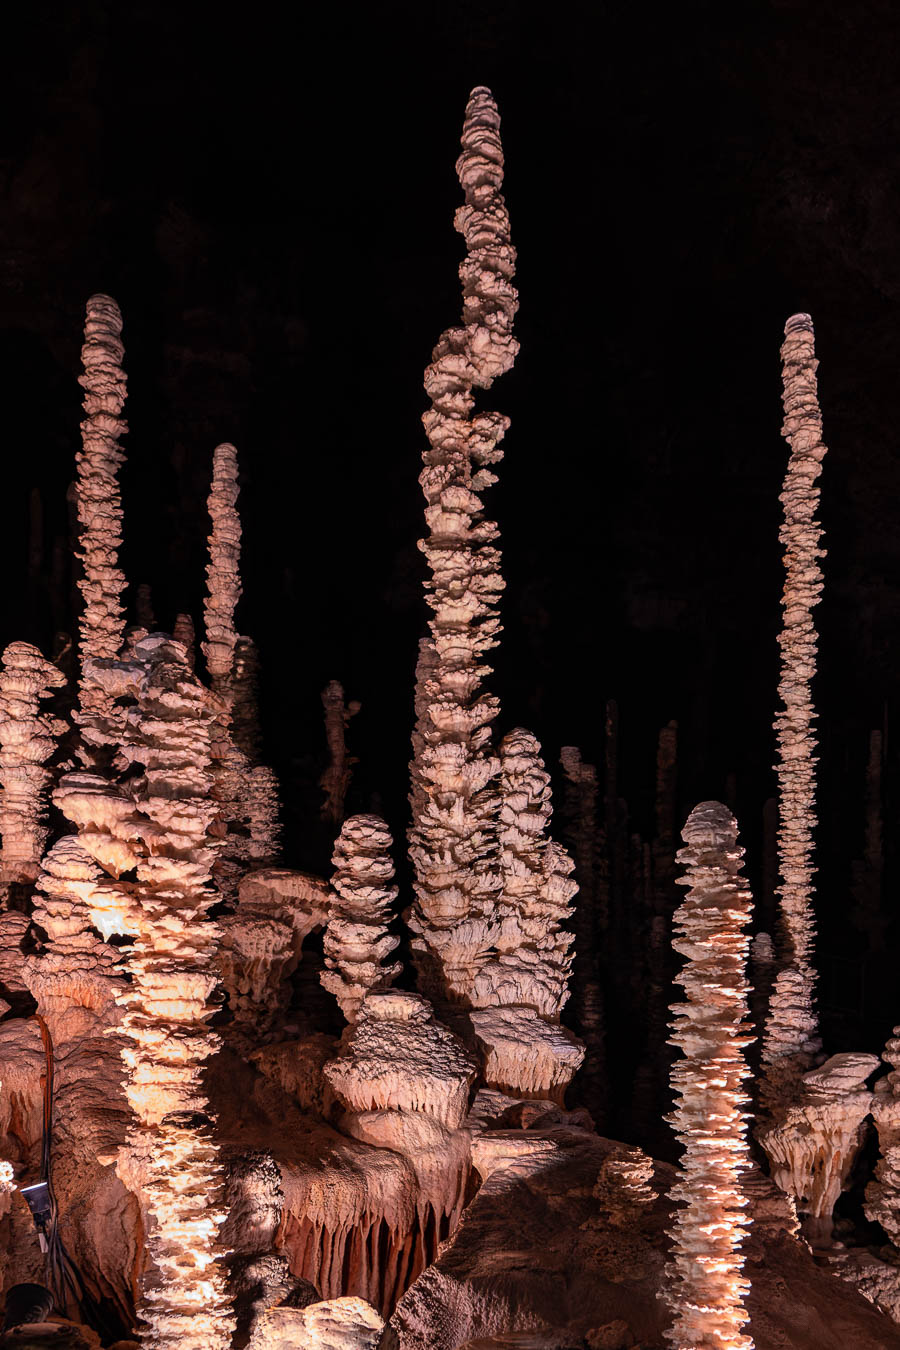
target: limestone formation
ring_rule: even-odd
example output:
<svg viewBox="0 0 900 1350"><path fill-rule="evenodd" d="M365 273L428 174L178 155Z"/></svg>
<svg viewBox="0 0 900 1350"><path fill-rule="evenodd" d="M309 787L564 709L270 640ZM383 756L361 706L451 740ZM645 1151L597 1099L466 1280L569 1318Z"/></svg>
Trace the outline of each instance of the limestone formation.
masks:
<svg viewBox="0 0 900 1350"><path fill-rule="evenodd" d="M675 1350L750 1350L754 1341L741 1330L749 1318L745 1305L750 1283L742 1276L744 1230L749 1224L741 1178L751 1163L746 1135L745 1048L750 1042L745 971L749 942L745 929L751 914L751 897L741 875L743 849L737 846L737 824L726 807L716 802L703 802L692 811L682 832L685 845L676 856L687 872L678 882L690 888L674 917L674 946L687 960L677 979L685 990L686 1002L673 1005L673 1043L684 1055L671 1069L676 1105L670 1121L685 1149L679 1178L669 1194L683 1205L674 1218L671 1277L665 1295L675 1321L666 1335Z"/></svg>
<svg viewBox="0 0 900 1350"><path fill-rule="evenodd" d="M358 814L345 821L335 846L333 886L334 893L324 938L325 968L321 977L323 986L336 997L348 1022L356 1022L362 1000L371 992L387 989L402 970L401 963L387 961L400 940L386 931L399 888L391 884L394 872L390 851L392 841L389 829L379 816Z"/></svg>
<svg viewBox="0 0 900 1350"><path fill-rule="evenodd" d="M218 929L205 915L217 896L209 887L213 850L209 829L218 808L211 797L210 729L216 715L216 704L187 668L183 647L159 634L139 641L122 675L131 696L119 698L125 735L118 754L126 772L119 785L106 783L100 775L70 775L62 782L56 799L80 827L79 839L86 852L115 877L133 867L136 879L124 887L129 903L118 917L119 930L135 935L128 961L131 983L121 996L127 1097L137 1121L119 1167L123 1178L138 1177L141 1197L151 1221L146 1241L155 1272L145 1284L143 1313L149 1345L184 1350L225 1350L233 1327L225 1295L223 1274L215 1259L217 1234L225 1215L219 1206L223 1182L201 1079L204 1062L218 1043L205 1024L214 1010L209 1001L218 980L215 958ZM130 858L106 841L130 845Z"/></svg>
<svg viewBox="0 0 900 1350"><path fill-rule="evenodd" d="M192 617L188 613L180 612L176 617L173 629L173 638L184 646L186 654L186 661L192 671L195 666L195 630Z"/></svg>
<svg viewBox="0 0 900 1350"><path fill-rule="evenodd" d="M39 711L39 704L66 683L65 676L34 647L24 642L13 642L5 649L0 679L0 832L3 841L0 856L0 879L3 883L34 881L47 838L47 790L51 775L45 765L55 751L59 738L66 729L65 721Z"/></svg>
<svg viewBox="0 0 900 1350"><path fill-rule="evenodd" d="M235 643L231 679L232 709L232 735L235 743L251 764L255 765L259 762L262 740L258 707L259 689L259 655L255 644L250 637L238 636Z"/></svg>
<svg viewBox="0 0 900 1350"><path fill-rule="evenodd" d="M275 773L269 766L258 764L250 770L246 780L245 810L249 839L247 850L248 859L255 866L271 866L278 857L281 831L279 820L280 811L279 788Z"/></svg>
<svg viewBox="0 0 900 1350"><path fill-rule="evenodd" d="M472 984L472 1026L484 1053L487 1085L515 1094L559 1099L583 1057L583 1047L558 1021L568 996L572 935L563 928L573 914L571 902L578 885L569 877L574 866L565 851L547 837L551 813L549 776L544 767L536 737L518 728L505 737L500 748L498 834L501 889L495 908L496 918L485 931L493 947L480 964Z"/></svg>
<svg viewBox="0 0 900 1350"><path fill-rule="evenodd" d="M894 1030L881 1057L890 1065L891 1071L876 1084L875 1092L871 1099L871 1109L878 1136L879 1157L874 1178L866 1188L865 1211L869 1219L882 1225L895 1247L900 1248L900 1026Z"/></svg>
<svg viewBox="0 0 900 1350"><path fill-rule="evenodd" d="M357 761L347 753L345 733L351 718L359 712L360 704L356 700L346 704L343 686L334 680L328 683L321 696L325 717L326 739L329 751L329 762L321 777L321 785L324 795L322 810L323 819L335 830L339 829L344 819L344 807L352 773L352 765Z"/></svg>
<svg viewBox="0 0 900 1350"><path fill-rule="evenodd" d="M240 558L241 523L236 504L239 492L237 450L229 442L216 447L213 458L213 473L208 505L212 528L209 539L209 562L206 568L207 592L204 604L204 615L206 638L202 648L214 690L219 693L229 693L237 635L234 624L234 614L242 592L239 568Z"/></svg>
<svg viewBox="0 0 900 1350"><path fill-rule="evenodd" d="M301 1345L306 1350L377 1350L385 1323L372 1306L359 1297L341 1297L310 1304L307 1308L275 1307L261 1315L254 1335L248 1344L248 1350L293 1350Z"/></svg>
<svg viewBox="0 0 900 1350"><path fill-rule="evenodd" d="M414 723L411 739L413 755L410 764L410 779L411 787L409 800L412 811L413 823L419 819L427 804L428 794L422 775L423 758L426 747L426 732L434 730L428 711L430 699L427 690L428 683L434 680L437 668L437 658L432 637L428 635L420 638L414 679Z"/></svg>
<svg viewBox="0 0 900 1350"><path fill-rule="evenodd" d="M864 1140L864 1121L873 1106L873 1095L864 1084L878 1066L878 1056L851 1052L834 1055L818 1067L805 1073L795 1086L793 1096L773 1117L765 1120L757 1128L757 1136L769 1159L772 1178L796 1203L806 1238L815 1246L826 1246L831 1242L834 1206L846 1185Z"/></svg>
<svg viewBox="0 0 900 1350"><path fill-rule="evenodd" d="M423 747L412 779L423 789L410 835L416 902L411 920L421 985L445 1001L468 1005L474 973L487 944L480 928L492 911L500 881L496 861L494 779L498 765L489 748L490 726L498 711L497 699L482 692L486 653L498 642L497 600L502 587L496 525L484 518L480 493L496 479L489 466L503 457L499 445L509 423L501 414L475 411L475 389L489 389L495 378L511 368L518 347L510 332L518 301L512 283L515 259L502 192L503 160L496 103L487 88L474 89L467 107L457 168L466 203L456 213L456 228L464 235L467 255L460 268L463 291L463 323L441 335L424 379L432 408L423 416L429 443L420 480L426 499L427 538L422 543L430 574L427 586L435 664L424 680Z"/></svg>
<svg viewBox="0 0 900 1350"><path fill-rule="evenodd" d="M126 582L118 563L122 537L122 511L118 472L125 458L118 441L128 428L121 415L126 397L126 380L122 367L124 349L121 341L122 319L118 306L109 296L98 294L88 299L82 357L84 372L79 381L85 392L81 450L77 455L76 503L80 532L79 553L83 574L78 583L85 604L79 625L79 650L81 667L79 697L82 713L105 707L104 689L93 684L87 665L88 660L113 659L121 648L124 631L124 613L121 598Z"/></svg>
<svg viewBox="0 0 900 1350"><path fill-rule="evenodd" d="M818 480L826 450L818 404L813 324L808 314L795 315L787 321L782 349L785 418L783 432L791 451L781 499L785 518L779 536L785 550L784 616L779 641L782 661L779 688L782 710L777 717L779 798L780 928L784 965L775 980L763 1050L765 1081L762 1099L767 1108L774 1110L789 1097L795 1079L811 1066L821 1046L814 1007L814 935L812 835L815 824L814 713L810 686L815 672L817 641L812 612L822 593L821 528L815 517L819 501Z"/></svg>

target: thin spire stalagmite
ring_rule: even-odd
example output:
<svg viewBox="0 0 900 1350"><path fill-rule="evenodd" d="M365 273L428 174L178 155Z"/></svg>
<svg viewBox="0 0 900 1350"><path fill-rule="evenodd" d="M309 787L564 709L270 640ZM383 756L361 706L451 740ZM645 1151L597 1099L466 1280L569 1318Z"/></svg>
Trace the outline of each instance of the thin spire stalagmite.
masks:
<svg viewBox="0 0 900 1350"><path fill-rule="evenodd" d="M463 324L442 334L424 378L432 406L423 417L429 443L420 480L426 500L427 538L421 543L431 575L426 584L435 667L424 673L421 745L413 776L414 815L410 850L415 873L414 948L423 989L445 1001L467 1005L480 953L490 944L481 928L492 908L498 887L494 780L499 764L490 749L490 725L498 713L498 699L482 692L486 653L496 645L500 626L496 605L502 588L496 525L484 517L480 492L496 480L489 467L503 457L499 444L509 424L501 413L475 413L475 389L486 389L513 364L518 346L511 332L518 301L512 282L515 263L502 187L503 161L497 105L487 88L473 89L467 106L457 171L466 198L454 221L466 241L466 256L459 269L463 288Z"/></svg>
<svg viewBox="0 0 900 1350"><path fill-rule="evenodd" d="M80 680L79 685L80 722L82 716L106 709L108 700L102 684L95 679L91 661L116 658L124 638L125 618L121 598L127 582L119 564L123 517L118 472L126 457L118 442L128 428L122 416L126 395L126 378L123 370L122 317L116 301L100 293L88 299L82 357L84 372L78 379L84 390L84 419L81 424L82 448L76 456L77 472L74 495L80 532L77 553L84 575L77 581L85 604L79 623ZM91 751L82 751L90 759Z"/></svg>
<svg viewBox="0 0 900 1350"><path fill-rule="evenodd" d="M242 593L240 570L241 521L236 505L239 493L237 449L231 443L222 443L214 450L212 483L207 506L213 524L209 538L209 562L207 566L207 592L204 603L205 639L202 648L214 689L219 694L228 694L230 685L237 636L234 621L235 611Z"/></svg>
<svg viewBox="0 0 900 1350"><path fill-rule="evenodd" d="M346 732L350 721L361 709L358 701L346 702L343 686L337 680L331 680L322 692L321 697L324 711L326 738L329 751L329 762L321 776L320 783L324 796L321 812L323 819L335 829L339 829L344 819L345 802L352 775L352 767L356 760L347 753Z"/></svg>
<svg viewBox="0 0 900 1350"><path fill-rule="evenodd" d="M810 1067L821 1046L814 1003L814 936L812 836L815 825L815 736L811 684L816 668L817 637L812 614L823 588L821 528L816 516L820 494L818 483L826 448L822 441L822 423L818 404L813 324L809 314L796 314L787 321L782 349L784 421L782 432L791 449L782 495L784 519L779 536L785 550L784 616L779 641L782 657L779 693L783 708L777 717L779 803L780 931L783 965L775 980L763 1049L765 1105L778 1100L789 1080Z"/></svg>
<svg viewBox="0 0 900 1350"><path fill-rule="evenodd" d="M742 1273L744 1258L740 1250L749 1221L741 1178L751 1164L746 1131L745 1048L753 1040L748 1024L746 967L752 900L741 873L743 849L737 845L737 825L728 808L717 802L703 802L692 811L681 834L686 846L676 855L687 871L677 882L689 888L674 917L674 946L687 960L676 981L685 988L686 1002L673 1005L672 1044L683 1052L671 1071L677 1106L669 1120L685 1148L680 1177L669 1194L683 1205L675 1214L670 1279L664 1294L675 1322L665 1334L675 1350L753 1350L753 1339L741 1332L748 1319L745 1304L750 1285Z"/></svg>

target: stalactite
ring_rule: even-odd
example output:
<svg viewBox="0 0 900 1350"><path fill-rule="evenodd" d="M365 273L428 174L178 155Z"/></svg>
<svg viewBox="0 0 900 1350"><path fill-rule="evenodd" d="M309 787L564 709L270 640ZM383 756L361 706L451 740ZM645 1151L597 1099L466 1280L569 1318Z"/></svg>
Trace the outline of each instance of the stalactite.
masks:
<svg viewBox="0 0 900 1350"><path fill-rule="evenodd" d="M368 993L388 989L402 969L400 962L388 963L387 959L400 940L386 931L399 888L391 884L395 869L390 856L391 834L384 821L373 815L357 815L345 821L335 846L333 888L335 892L324 937L325 969L321 976L322 985L336 997L348 1022L356 1022L361 1003Z"/></svg>
<svg viewBox="0 0 900 1350"><path fill-rule="evenodd" d="M749 939L745 931L753 902L741 874L743 849L737 846L737 823L721 803L704 802L692 811L682 832L685 846L676 856L687 870L678 883L690 888L674 917L676 948L687 960L677 979L685 990L686 1002L673 1005L672 1042L684 1055L672 1068L672 1082L677 1101L671 1122L685 1149L680 1176L669 1194L683 1205L674 1218L671 1275L665 1294L675 1322L665 1335L676 1350L752 1350L753 1340L741 1330L749 1318L744 1306L750 1282L741 1275L744 1259L740 1249L749 1221L740 1178L750 1165L746 1126L744 1079L748 1076L743 1051L752 1039L747 1024L747 986L745 970Z"/></svg>
<svg viewBox="0 0 900 1350"><path fill-rule="evenodd" d="M37 875L47 836L47 790L52 775L45 765L55 751L58 739L67 729L65 721L38 710L40 703L66 684L65 676L34 647L24 642L14 642L5 649L0 674L0 782L3 790L0 799L0 834L3 840L0 855L0 883L33 881Z"/></svg>
<svg viewBox="0 0 900 1350"><path fill-rule="evenodd" d="M763 1053L766 1081L762 1102L771 1110L790 1093L792 1080L810 1066L821 1047L814 1005L814 935L812 837L815 821L814 716L810 685L815 671L817 642L812 613L822 589L820 526L815 516L819 501L818 481L826 449L821 438L821 416L818 408L813 326L809 315L797 314L787 321L782 349L785 417L783 431L791 450L783 491L784 521L779 536L785 550L784 618L779 640L782 656L779 694L784 710L777 716L779 800L780 921L785 963L775 980Z"/></svg>
<svg viewBox="0 0 900 1350"><path fill-rule="evenodd" d="M251 638L239 635L235 645L232 672L232 736L237 746L253 765L259 764L262 742L258 705L259 689L259 655L255 644Z"/></svg>
<svg viewBox="0 0 900 1350"><path fill-rule="evenodd" d="M604 926L603 917L598 912L599 872L603 862L597 826L597 775L595 766L584 762L577 747L562 747L560 758L566 781L563 812L565 821L564 835L574 858L578 890L575 902L575 943L573 967L573 994L578 1030L585 1044L585 1058L579 1074L580 1095L598 1126L605 1120L608 1092L606 1070L604 1006L598 955L599 937Z"/></svg>
<svg viewBox="0 0 900 1350"><path fill-rule="evenodd" d="M237 450L229 442L216 447L213 458L213 473L208 505L212 528L209 538L209 561L206 570L208 580L204 609L206 638L202 648L214 690L230 699L230 684L237 635L234 624L235 611L242 592L239 567L240 557L241 523L236 504L239 493Z"/></svg>
<svg viewBox="0 0 900 1350"><path fill-rule="evenodd" d="M489 749L490 725L498 711L497 699L482 692L485 654L498 642L497 600L502 587L496 525L484 517L479 493L496 479L488 466L499 461L508 419L497 413L475 413L474 390L490 388L495 378L511 368L518 347L510 332L518 301L512 283L515 255L509 240L508 216L501 190L504 169L497 107L488 89L474 89L467 107L457 168L466 203L456 213L456 226L466 240L466 257L460 268L463 291L463 326L445 331L435 348L424 382L433 406L423 417L429 442L420 481L425 495L428 535L422 544L431 575L427 586L436 664L424 687L429 706L422 720L425 744L416 773L427 798L413 822L410 851L415 873L414 948L422 985L443 999L466 1005L484 941L480 928L493 908L499 883L496 861L494 776L499 765Z"/></svg>
<svg viewBox="0 0 900 1350"><path fill-rule="evenodd" d="M125 458L118 441L128 428L121 416L125 401L126 381L122 366L124 350L121 340L122 318L116 302L106 295L95 295L88 300L82 355L84 374L78 379L85 391L81 450L76 457L78 468L75 495L80 533L78 553L84 572L78 583L85 603L79 624L80 685L79 700L82 715L105 708L107 700L103 687L93 682L87 662L116 657L124 635L124 613L121 598L126 582L118 563L122 537L122 512L118 471Z"/></svg>
<svg viewBox="0 0 900 1350"><path fill-rule="evenodd" d="M345 801L352 774L352 765L357 761L347 753L345 733L351 718L359 712L360 704L354 700L346 704L343 686L337 681L331 680L321 694L325 717L326 739L329 751L329 763L322 775L320 782L324 797L321 813L324 820L335 830L339 829L344 819Z"/></svg>

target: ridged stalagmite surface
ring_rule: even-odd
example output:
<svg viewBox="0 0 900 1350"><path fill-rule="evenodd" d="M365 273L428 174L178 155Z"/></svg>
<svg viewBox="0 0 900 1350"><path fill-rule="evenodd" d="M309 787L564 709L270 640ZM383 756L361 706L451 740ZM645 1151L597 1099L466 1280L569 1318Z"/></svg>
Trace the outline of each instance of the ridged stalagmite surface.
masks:
<svg viewBox="0 0 900 1350"><path fill-rule="evenodd" d="M432 407L423 417L430 445L420 479L426 499L427 538L421 544L431 573L428 588L435 664L425 676L421 758L413 775L415 816L411 838L417 902L411 921L418 935L414 942L422 983L442 999L467 1004L479 952L478 923L455 935L454 930L472 920L483 920L492 908L499 883L494 842L495 803L491 785L498 765L489 748L490 724L499 710L496 699L481 692L485 655L498 641L497 600L502 587L496 525L484 518L480 492L496 479L488 467L503 457L499 445L509 421L498 413L475 413L474 389L487 387L513 364L518 346L510 333L518 302L512 282L515 260L502 192L503 160L497 107L488 89L473 89L467 108L457 169L466 200L456 214L456 226L466 239L466 257L460 268L464 299L462 326L447 330L438 341L424 379Z"/></svg>
<svg viewBox="0 0 900 1350"><path fill-rule="evenodd" d="M79 843L114 878L133 868L136 880L109 888L125 898L109 917L110 931L129 932L136 938L129 954L130 987L122 994L126 1096L138 1120L127 1151L140 1161L141 1193L152 1223L146 1239L153 1267L144 1289L145 1344L167 1350L225 1350L233 1327L217 1256L217 1234L224 1217L221 1208L222 1177L201 1079L204 1062L219 1042L205 1024L215 1009L208 1003L218 979L215 959L218 929L205 914L218 897L209 887L213 850L208 830L218 808L211 796L210 731L220 706L188 670L183 646L158 634L136 642L131 661L107 668L109 688L117 688L123 734L118 758L126 773L117 785L96 774L69 774L55 796L60 806L79 826Z"/></svg>
<svg viewBox="0 0 900 1350"><path fill-rule="evenodd" d="M570 876L574 866L563 848L547 837L551 814L550 779L542 761L539 743L530 732L517 728L505 737L500 748L498 832L501 888L496 904L497 920L485 931L493 949L481 963L473 983L472 1004L477 1010L471 1021L486 1058L487 1084L515 1094L560 1098L583 1057L583 1047L558 1021L567 998L573 936L561 926L570 919L577 885Z"/></svg>
<svg viewBox="0 0 900 1350"><path fill-rule="evenodd" d="M40 702L66 683L65 676L34 647L24 642L13 642L5 649L0 677L0 833L2 840L0 855L0 879L4 882L34 880L47 838L47 789L51 774L44 766L54 752L58 738L67 728L63 721L39 710Z"/></svg>
<svg viewBox="0 0 900 1350"><path fill-rule="evenodd" d="M357 815L344 822L332 859L335 870L332 883L334 894L324 938L325 968L321 976L322 985L336 997L348 1022L356 1022L360 1004L369 992L387 990L402 969L400 962L388 963L389 954L398 946L399 938L389 935L387 928L399 889L392 883L394 868L390 855L391 835L385 822L376 815Z"/></svg>
<svg viewBox="0 0 900 1350"><path fill-rule="evenodd" d="M117 472L125 458L118 441L128 428L121 416L126 397L126 379L123 371L122 318L115 300L99 293L88 300L82 359L85 373L78 379L85 391L81 450L76 457L78 468L76 487L77 513L81 529L79 554L84 574L78 583L84 599L84 610L80 620L81 704L83 711L103 699L103 690L91 689L84 664L88 659L114 658L121 647L124 630L124 612L121 599L126 580L118 564L122 537L122 508Z"/></svg>
<svg viewBox="0 0 900 1350"><path fill-rule="evenodd" d="M822 589L820 526L815 517L819 501L818 480L826 450L818 404L813 324L808 314L795 315L787 321L782 349L785 418L783 432L791 451L781 499L785 517L779 536L785 550L784 617L779 641L782 657L779 693L783 707L775 722L778 735L780 913L785 965L775 981L763 1050L766 1078L762 1100L772 1110L790 1088L789 1078L809 1068L820 1045L813 1002L814 986L813 952L814 936L812 834L815 823L815 765L811 681L815 672L817 641L812 615Z"/></svg>
<svg viewBox="0 0 900 1350"><path fill-rule="evenodd" d="M232 671L232 735L236 745L254 766L259 762L262 740L259 717L259 656L255 643L248 636L239 636L235 643Z"/></svg>
<svg viewBox="0 0 900 1350"><path fill-rule="evenodd" d="M681 834L686 846L676 855L687 871L679 883L690 888L674 917L676 949L688 959L677 980L684 986L687 1002L673 1006L672 1041L684 1054L671 1071L677 1106L670 1120L685 1149L681 1175L670 1195L684 1204L675 1217L671 1276L666 1295L675 1322L666 1335L676 1350L752 1350L753 1340L741 1332L749 1317L744 1306L750 1283L741 1275L744 1258L739 1250L749 1221L740 1177L751 1166L746 1134L744 1046L748 1045L746 963L750 939L744 931L751 914L751 896L740 874L743 849L737 846L737 825L729 810L718 802L703 802L692 811Z"/></svg>
<svg viewBox="0 0 900 1350"><path fill-rule="evenodd" d="M233 444L223 443L216 447L213 458L213 475L208 507L213 526L209 538L209 562L207 566L207 593L204 603L204 613L206 638L202 648L214 689L221 693L229 688L237 636L234 624L234 614L242 592L239 568L240 558L241 524L236 505L239 493L237 452Z"/></svg>

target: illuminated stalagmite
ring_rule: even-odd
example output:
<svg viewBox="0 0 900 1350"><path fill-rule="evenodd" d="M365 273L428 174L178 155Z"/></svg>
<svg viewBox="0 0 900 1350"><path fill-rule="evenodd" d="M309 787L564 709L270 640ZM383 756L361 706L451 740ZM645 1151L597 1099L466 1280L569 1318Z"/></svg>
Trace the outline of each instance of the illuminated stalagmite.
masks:
<svg viewBox="0 0 900 1350"><path fill-rule="evenodd" d="M183 646L159 634L137 642L130 662L110 663L106 673L109 688L116 691L123 735L119 754L127 773L117 785L96 774L71 774L62 780L55 800L79 826L79 843L114 878L133 868L136 880L105 888L121 895L119 912L109 913L109 929L135 935L127 963L132 982L119 1001L126 1007L120 1029L125 1033L126 1095L138 1121L118 1166L124 1177L135 1177L152 1223L146 1240L154 1268L144 1290L145 1343L168 1350L223 1350L230 1342L232 1323L216 1254L216 1237L224 1216L220 1208L221 1172L201 1079L204 1061L216 1048L217 1038L205 1025L214 1010L209 1001L218 980L215 958L218 929L205 915L217 897L209 885L213 850L208 830L218 808L211 796L210 736L218 705L188 669Z"/></svg>
<svg viewBox="0 0 900 1350"><path fill-rule="evenodd" d="M65 676L34 647L24 642L13 642L5 649L0 679L0 832L3 841L0 856L0 882L35 880L47 836L47 789L51 775L45 764L54 752L58 738L67 728L63 721L39 710L39 703L66 683Z"/></svg>
<svg viewBox="0 0 900 1350"><path fill-rule="evenodd" d="M204 603L205 639L202 649L214 689L220 694L230 692L231 675L237 635L234 624L234 614L242 592L239 568L240 558L241 523L236 504L239 493L237 451L233 445L224 442L215 448L213 459L213 475L208 507L213 526L209 538L209 562L207 566L207 592Z"/></svg>
<svg viewBox="0 0 900 1350"><path fill-rule="evenodd" d="M783 433L791 448L783 492L784 521L779 536L785 550L784 616L779 641L782 659L779 693L783 707L777 718L779 799L780 936L784 966L775 979L763 1048L764 1076L762 1099L765 1106L776 1111L790 1093L798 1075L810 1068L821 1046L814 1007L813 941L814 937L812 834L815 823L815 764L811 683L815 670L817 642L812 613L822 589L820 526L815 516L819 501L818 481L825 452L818 404L813 326L809 315L799 314L787 320L782 351L785 413Z"/></svg>
<svg viewBox="0 0 900 1350"><path fill-rule="evenodd" d="M547 837L551 813L550 783L535 736L521 728L507 734L500 747L498 834L501 889L496 904L496 921L490 928L494 950L480 965L472 986L472 1026L485 1058L485 1074L488 1084L517 1095L560 1098L584 1056L583 1046L559 1024L560 1011L567 1000L573 936L562 927L570 918L577 885L569 876L574 867L565 850Z"/></svg>
<svg viewBox="0 0 900 1350"><path fill-rule="evenodd" d="M673 1005L673 1043L684 1053L671 1070L677 1105L670 1120L684 1147L681 1175L670 1194L684 1205L675 1216L670 1281L665 1294L675 1320L666 1335L676 1350L752 1350L753 1340L740 1331L748 1319L744 1304L750 1283L741 1275L744 1258L739 1250L749 1221L740 1179L750 1164L745 1122L747 1098L743 1087L747 1072L743 1051L751 1040L747 1023L747 982L744 975L750 939L744 931L751 915L751 897L741 875L743 849L737 846L737 824L725 805L704 801L692 811L681 834L686 846L676 855L687 871L679 883L690 888L674 917L674 947L688 959L677 978L685 990L686 1002Z"/></svg>
<svg viewBox="0 0 900 1350"><path fill-rule="evenodd" d="M115 300L99 293L88 300L82 356L84 372L79 381L85 391L82 448L76 457L78 469L76 485L77 514L81 529L78 555L84 571L78 582L85 605L79 623L81 668L79 698L82 712L106 706L104 687L94 684L85 665L90 659L115 658L121 646L124 632L124 610L120 598L127 582L119 566L119 551L122 541L122 511L118 471L125 458L118 441L128 428L122 417L126 393L126 379L123 369L122 318Z"/></svg>
<svg viewBox="0 0 900 1350"><path fill-rule="evenodd" d="M400 962L388 963L389 954L397 947L399 939L387 933L387 928L398 889L392 882L394 870L390 855L391 835L386 823L376 815L356 815L345 821L336 844L333 859L335 870L332 883L334 892L324 939L325 968L320 981L337 999L348 1022L356 1022L360 1004L369 992L387 990L402 969Z"/></svg>
<svg viewBox="0 0 900 1350"><path fill-rule="evenodd" d="M497 643L497 600L502 587L496 525L484 518L480 492L496 480L489 467L503 457L499 445L509 421L499 413L475 413L475 389L485 389L512 366L518 347L510 332L518 301L512 282L515 259L502 192L503 160L496 103L487 88L475 88L467 106L457 170L466 199L454 222L466 241L466 257L460 267L463 290L463 324L442 334L424 378L432 408L423 416L429 443L420 480L426 499L427 536L422 545L431 575L427 585L436 664L423 683L427 705L421 720L424 745L413 777L416 814L411 835L411 855L415 871L414 947L424 988L443 999L468 1004L474 972L486 943L481 927L493 908L499 883L495 839L495 803L491 785L498 765L489 748L490 724L499 710L496 699L483 693L484 655ZM416 780L421 784L424 800L416 798Z"/></svg>

